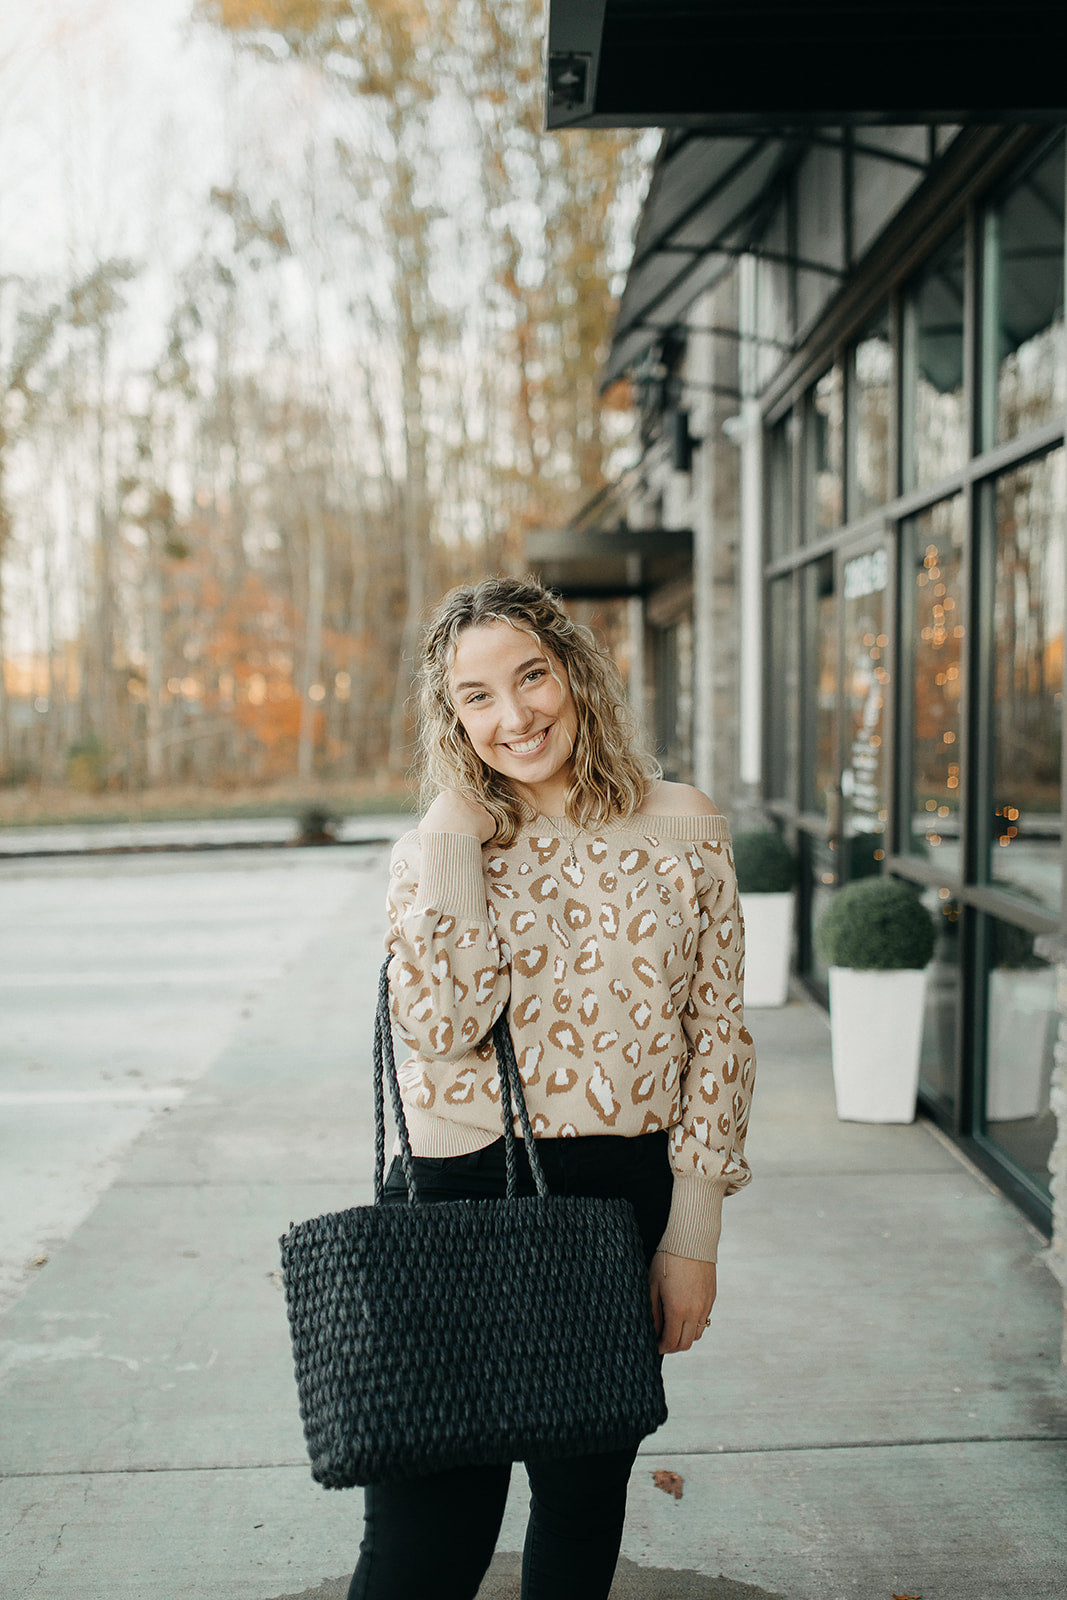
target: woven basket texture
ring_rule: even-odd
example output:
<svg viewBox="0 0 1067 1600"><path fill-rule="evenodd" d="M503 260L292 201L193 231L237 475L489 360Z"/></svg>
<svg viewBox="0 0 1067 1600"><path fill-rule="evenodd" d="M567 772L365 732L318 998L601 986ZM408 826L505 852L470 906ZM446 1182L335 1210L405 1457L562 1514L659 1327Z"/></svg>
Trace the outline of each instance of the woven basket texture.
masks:
<svg viewBox="0 0 1067 1600"><path fill-rule="evenodd" d="M632 1207L624 1200L552 1196L354 1208L296 1224L282 1240L282 1259L300 1405L313 1477L328 1489L403 1479L457 1466L597 1453L633 1445L667 1418L642 1248Z"/></svg>

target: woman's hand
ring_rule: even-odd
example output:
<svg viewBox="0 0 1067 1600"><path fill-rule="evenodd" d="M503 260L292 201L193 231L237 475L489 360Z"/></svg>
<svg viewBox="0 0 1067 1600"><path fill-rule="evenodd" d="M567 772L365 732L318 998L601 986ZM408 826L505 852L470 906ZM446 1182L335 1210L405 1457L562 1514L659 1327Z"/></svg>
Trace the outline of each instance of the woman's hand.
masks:
<svg viewBox="0 0 1067 1600"><path fill-rule="evenodd" d="M657 1251L650 1272L650 1285L659 1352L665 1354L688 1350L703 1334L715 1300L717 1287L716 1264Z"/></svg>
<svg viewBox="0 0 1067 1600"><path fill-rule="evenodd" d="M496 824L487 809L476 801L455 790L445 790L436 797L419 824L419 832L439 832L474 835L483 844L488 843L496 834Z"/></svg>

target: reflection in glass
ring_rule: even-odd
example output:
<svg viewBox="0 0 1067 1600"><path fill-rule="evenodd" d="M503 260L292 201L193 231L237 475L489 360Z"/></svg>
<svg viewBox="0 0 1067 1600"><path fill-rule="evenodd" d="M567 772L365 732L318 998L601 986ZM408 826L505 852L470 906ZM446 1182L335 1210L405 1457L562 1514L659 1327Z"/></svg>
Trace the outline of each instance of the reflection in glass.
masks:
<svg viewBox="0 0 1067 1600"><path fill-rule="evenodd" d="M962 556L964 540L964 503L960 495L932 507L906 524L906 571L911 573L911 598L905 590L904 605L910 607L911 653L910 740L905 739L904 756L910 763L910 852L942 860L949 871L958 863L961 755L961 706L965 631L962 584Z"/></svg>
<svg viewBox="0 0 1067 1600"><path fill-rule="evenodd" d="M652 654L654 677L654 710L657 754L666 777L675 779L692 767L692 629L688 618L651 629Z"/></svg>
<svg viewBox="0 0 1067 1600"><path fill-rule="evenodd" d="M844 521L844 387L841 367L835 365L817 381L808 397L810 479L813 502L808 532L815 535L832 531Z"/></svg>
<svg viewBox="0 0 1067 1600"><path fill-rule="evenodd" d="M848 848L848 877L853 878L878 872L885 853L881 845L887 818L885 704L889 675L889 643L886 612L889 562L883 546L853 558L844 564L843 583L846 711L848 719L848 740L841 779L845 808L844 822Z"/></svg>
<svg viewBox="0 0 1067 1600"><path fill-rule="evenodd" d="M771 430L768 442L770 461L770 477L769 538L771 559L783 555L793 549L796 542L794 511L794 465L796 453L797 419L791 412Z"/></svg>
<svg viewBox="0 0 1067 1600"><path fill-rule="evenodd" d="M853 356L851 515L859 516L886 503L891 496L890 463L892 400L894 357L890 336L888 313L884 311L855 345Z"/></svg>
<svg viewBox="0 0 1067 1600"><path fill-rule="evenodd" d="M771 581L769 597L769 646L771 671L768 708L769 753L768 772L770 798L795 800L799 733L797 663L797 589L795 575L788 574Z"/></svg>
<svg viewBox="0 0 1067 1600"><path fill-rule="evenodd" d="M823 987L828 986L828 969L819 956L814 945L814 930L834 893L837 880L833 855L828 840L817 836L806 835L804 857L806 862L808 922L806 943L810 956L809 977Z"/></svg>
<svg viewBox="0 0 1067 1600"><path fill-rule="evenodd" d="M833 558L826 556L804 568L804 640L805 644L803 700L804 736L802 750L802 807L826 813L837 788L837 709L838 675L836 612Z"/></svg>
<svg viewBox="0 0 1067 1600"><path fill-rule="evenodd" d="M1016 182L1000 203L987 212L985 232L983 328L984 334L983 435L986 446L1015 437L1062 413L1067 397L1067 368L1063 360L1065 184L1064 144L1061 137L1054 150Z"/></svg>
<svg viewBox="0 0 1067 1600"><path fill-rule="evenodd" d="M1063 660L1065 629L1065 525L1067 521L1067 457L1063 447L1002 477L997 484L997 533L994 599L993 698L993 834L988 871L992 880L1009 883L1016 891L1058 913L1061 889Z"/></svg>
<svg viewBox="0 0 1067 1600"><path fill-rule="evenodd" d="M1049 1186L1049 1158L1055 1134L1055 1119L1049 1107L1050 1084L1058 1016L1055 1005L1055 973L1034 951L1034 936L1017 926L997 918L988 918L989 966L987 998L985 1117L987 1134L1010 1155L1015 1162L1044 1188Z"/></svg>
<svg viewBox="0 0 1067 1600"><path fill-rule="evenodd" d="M964 385L964 239L959 230L925 267L912 285L904 302L903 383L904 411L902 441L906 488L923 488L963 466L968 454L967 406Z"/></svg>
<svg viewBox="0 0 1067 1600"><path fill-rule="evenodd" d="M927 1097L949 1108L955 1102L955 1074L958 1055L958 999L961 976L960 905L946 890L931 888L922 893L922 901L933 915L937 932L935 949L927 980L920 1064L920 1090Z"/></svg>

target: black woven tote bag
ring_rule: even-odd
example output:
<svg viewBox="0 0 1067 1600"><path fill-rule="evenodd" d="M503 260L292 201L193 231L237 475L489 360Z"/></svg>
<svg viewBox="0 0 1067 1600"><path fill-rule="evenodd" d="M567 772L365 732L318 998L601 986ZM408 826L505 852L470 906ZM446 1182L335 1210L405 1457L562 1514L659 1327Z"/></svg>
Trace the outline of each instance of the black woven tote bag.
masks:
<svg viewBox="0 0 1067 1600"><path fill-rule="evenodd" d="M507 1167L507 1197L493 1200L419 1203L393 1054L386 965L382 967L375 1027L375 1203L293 1225L280 1244L301 1414L314 1478L329 1489L404 1479L462 1466L606 1452L632 1445L664 1423L667 1415L642 1245L633 1208L624 1200L549 1195L527 1114L506 1016L495 1027ZM408 1204L384 1204L384 1077L388 1077L408 1191ZM518 1197L513 1098L538 1193Z"/></svg>

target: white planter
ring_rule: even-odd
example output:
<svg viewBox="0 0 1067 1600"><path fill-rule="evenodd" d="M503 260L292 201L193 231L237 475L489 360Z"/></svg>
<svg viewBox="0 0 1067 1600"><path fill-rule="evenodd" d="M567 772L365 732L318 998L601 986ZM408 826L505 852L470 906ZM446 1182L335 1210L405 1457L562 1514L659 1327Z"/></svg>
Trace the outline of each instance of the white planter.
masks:
<svg viewBox="0 0 1067 1600"><path fill-rule="evenodd" d="M832 1062L838 1118L842 1120L888 1123L908 1123L914 1121L924 1012L926 969L867 971L832 966L829 970Z"/></svg>
<svg viewBox="0 0 1067 1600"><path fill-rule="evenodd" d="M745 926L745 963L744 1004L753 1007L776 1007L784 1005L787 998L792 942L794 895L791 891L777 893L745 893L740 896Z"/></svg>
<svg viewBox="0 0 1067 1600"><path fill-rule="evenodd" d="M1048 1106L1049 1086L1045 1065L1053 1060L1051 1047L1057 1023L1054 974L1051 968L1037 971L993 970L989 976L986 1113L988 1122L1033 1118Z"/></svg>

